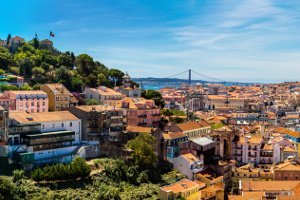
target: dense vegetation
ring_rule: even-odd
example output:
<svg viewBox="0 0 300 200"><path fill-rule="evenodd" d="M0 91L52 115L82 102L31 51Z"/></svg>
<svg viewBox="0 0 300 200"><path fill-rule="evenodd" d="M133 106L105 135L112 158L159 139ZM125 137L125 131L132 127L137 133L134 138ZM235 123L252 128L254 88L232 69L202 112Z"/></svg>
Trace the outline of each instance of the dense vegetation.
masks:
<svg viewBox="0 0 300 200"><path fill-rule="evenodd" d="M95 166L101 169L96 175L84 178L79 181L74 179L68 182L49 181L52 180L57 180L75 178L70 172L78 174L87 174L86 165L82 162L83 160L78 158L69 165L56 165L42 169L42 173L49 174L44 176L49 178L43 180L48 180L47 182L35 183L25 177L23 170L17 170L13 172L13 176L9 177L0 177L0 200L5 199L17 200L22 199L38 200L57 199L63 199L67 200L76 199L122 200L143 199L154 200L158 199L159 186L170 184L175 182L184 177L176 171L172 170L172 165L165 161L158 161L152 150L151 145L154 139L151 135L141 133L138 137L128 142L126 146L134 151L125 160L117 159L111 159L107 158L94 160ZM31 174L41 174L35 171ZM72 170L70 165L74 165Z"/></svg>
<svg viewBox="0 0 300 200"><path fill-rule="evenodd" d="M0 47L0 67L2 70L0 74L7 73L24 76L29 83L29 85L37 87L40 84L56 82L64 84L70 91L81 91L84 86L95 87L101 85L112 87L116 80L116 85L120 85L123 77L124 73L117 69L109 69L103 64L97 61L94 61L92 57L86 54L81 54L75 57L74 53L68 51L63 53L53 49L49 50L40 48L39 40L36 38L31 41L25 42L14 52L9 51L9 48L4 47Z"/></svg>
<svg viewBox="0 0 300 200"><path fill-rule="evenodd" d="M78 178L83 178L89 175L91 170L89 166L86 164L85 160L79 157L76 157L70 164L66 165L62 164L58 164L50 166L47 166L43 168L36 168L31 174L32 179L38 182L43 181L65 180L77 179Z"/></svg>

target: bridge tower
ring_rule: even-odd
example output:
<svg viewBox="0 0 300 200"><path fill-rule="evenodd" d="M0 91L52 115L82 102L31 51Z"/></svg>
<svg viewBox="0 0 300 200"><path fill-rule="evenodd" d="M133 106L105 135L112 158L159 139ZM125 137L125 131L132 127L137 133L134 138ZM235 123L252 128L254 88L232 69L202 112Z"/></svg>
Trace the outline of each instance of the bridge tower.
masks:
<svg viewBox="0 0 300 200"><path fill-rule="evenodd" d="M191 69L188 70L189 73L188 84L191 85Z"/></svg>

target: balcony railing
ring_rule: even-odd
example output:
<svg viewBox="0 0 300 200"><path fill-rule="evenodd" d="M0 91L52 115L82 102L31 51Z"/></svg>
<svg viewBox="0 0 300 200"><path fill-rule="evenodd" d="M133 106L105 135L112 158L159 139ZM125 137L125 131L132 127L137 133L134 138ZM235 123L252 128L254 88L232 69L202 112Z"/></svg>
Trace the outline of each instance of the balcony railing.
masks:
<svg viewBox="0 0 300 200"><path fill-rule="evenodd" d="M156 114L152 114L152 116L160 116L162 114L158 113L154 113Z"/></svg>
<svg viewBox="0 0 300 200"><path fill-rule="evenodd" d="M248 150L252 150L256 151L258 149L255 147L248 147Z"/></svg>
<svg viewBox="0 0 300 200"><path fill-rule="evenodd" d="M261 157L273 157L273 154L260 154Z"/></svg>
<svg viewBox="0 0 300 200"><path fill-rule="evenodd" d="M252 155L254 154L248 154L249 157L256 157L257 155L256 154Z"/></svg>
<svg viewBox="0 0 300 200"><path fill-rule="evenodd" d="M146 115L148 114L141 114L137 116L143 118L148 116Z"/></svg>

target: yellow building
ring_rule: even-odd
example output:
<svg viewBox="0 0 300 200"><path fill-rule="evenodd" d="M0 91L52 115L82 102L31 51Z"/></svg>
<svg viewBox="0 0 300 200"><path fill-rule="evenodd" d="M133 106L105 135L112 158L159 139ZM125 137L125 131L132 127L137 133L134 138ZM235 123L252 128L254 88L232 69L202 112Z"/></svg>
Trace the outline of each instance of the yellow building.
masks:
<svg viewBox="0 0 300 200"><path fill-rule="evenodd" d="M187 200L199 200L200 198L199 188L200 189L201 189L205 187L205 184L203 183L199 184L195 182L191 181L187 179L183 179L171 185L165 186L160 188L159 195L159 199L162 200L171 200L176 199L181 197Z"/></svg>
<svg viewBox="0 0 300 200"><path fill-rule="evenodd" d="M70 107L75 106L76 106L78 102L77 100L69 90L62 84L43 84L45 85L41 85L40 88L41 90L47 93L49 102L49 111L57 111L64 110Z"/></svg>

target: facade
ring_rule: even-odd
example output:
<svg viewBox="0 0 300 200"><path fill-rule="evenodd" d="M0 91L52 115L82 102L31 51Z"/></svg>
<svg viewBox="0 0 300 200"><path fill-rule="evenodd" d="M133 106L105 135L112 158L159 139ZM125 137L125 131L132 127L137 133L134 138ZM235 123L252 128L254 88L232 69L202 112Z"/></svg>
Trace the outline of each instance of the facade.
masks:
<svg viewBox="0 0 300 200"><path fill-rule="evenodd" d="M292 180L297 181L295 180L300 180L300 165L295 161L287 161L283 163L276 166L274 170L274 180Z"/></svg>
<svg viewBox="0 0 300 200"><path fill-rule="evenodd" d="M180 155L180 146L188 141L188 137L184 134L181 132L165 132L162 134L163 138L163 155L164 159L171 161Z"/></svg>
<svg viewBox="0 0 300 200"><path fill-rule="evenodd" d="M12 38L9 45L10 45L10 50L13 52L15 52L19 46L20 47L23 43L24 41L25 43L25 39L18 36L16 36Z"/></svg>
<svg viewBox="0 0 300 200"><path fill-rule="evenodd" d="M51 40L45 39L41 41L40 42L40 48L43 49L52 50L53 48L53 42Z"/></svg>
<svg viewBox="0 0 300 200"><path fill-rule="evenodd" d="M8 136L9 138L8 131L8 124L9 120L8 115L8 111L4 109L4 108L0 106L0 157L4 157L5 151L3 147L8 143Z"/></svg>
<svg viewBox="0 0 300 200"><path fill-rule="evenodd" d="M130 76L129 76L127 72L123 77L122 80L122 86L120 88L120 92L124 94L128 97L134 97L138 98L141 97L141 93L142 89L135 86L132 86L132 82L133 83Z"/></svg>
<svg viewBox="0 0 300 200"><path fill-rule="evenodd" d="M31 113L38 112L48 112L48 97L46 92L35 90L31 90L33 91L5 91L3 96L1 97L6 103L1 104L3 105L9 109L14 110L23 111Z"/></svg>
<svg viewBox="0 0 300 200"><path fill-rule="evenodd" d="M104 104L112 106L116 106L118 101L122 100L123 99L123 95L120 93L110 88L108 88L104 86L100 86L97 88L90 88L86 87L84 92L86 100L87 99L93 99L100 102L102 104Z"/></svg>
<svg viewBox="0 0 300 200"><path fill-rule="evenodd" d="M258 164L262 167L265 168L269 168L272 164L277 163L278 163L282 160L281 155L281 148L279 143L270 141L268 142L264 142L262 136L258 135L252 135L254 136L247 135L245 136L240 136L240 140L235 143L234 144L232 156L239 162L242 163L251 163Z"/></svg>
<svg viewBox="0 0 300 200"><path fill-rule="evenodd" d="M133 126L158 127L159 123L161 120L161 116L159 107L154 104L156 103L152 100L148 100L143 98L124 98L123 100L118 103L117 108L121 108L126 110L127 117L127 121L128 125Z"/></svg>
<svg viewBox="0 0 300 200"><path fill-rule="evenodd" d="M208 95L208 99L206 105L206 109L211 110L237 110L248 109L248 102L247 100L243 98L239 98L222 96L212 95Z"/></svg>
<svg viewBox="0 0 300 200"><path fill-rule="evenodd" d="M7 156L11 159L15 159L13 154L18 153L21 159L22 164L28 164L30 163L23 162L23 158L30 156L32 159L30 164L35 164L54 162L70 162L75 155L81 141L81 120L68 111L47 112L39 113L29 113L22 111L11 111L9 114L9 134L7 150Z"/></svg>
<svg viewBox="0 0 300 200"><path fill-rule="evenodd" d="M109 136L116 139L125 131L127 123L125 110L116 108L111 106L96 105L92 106L78 106L69 108L69 111L82 120L83 125L82 126L82 136L83 140L99 140L99 136Z"/></svg>
<svg viewBox="0 0 300 200"><path fill-rule="evenodd" d="M203 120L199 120L201 121L190 121L183 123L180 124L170 123L164 129L172 132L182 132L189 138L194 138L207 136L211 131L211 127L210 124Z"/></svg>
<svg viewBox="0 0 300 200"><path fill-rule="evenodd" d="M49 102L49 110L52 111L56 111L65 110L70 107L75 106L77 106L78 102L76 98L73 95L63 84L57 84L48 84L42 85L41 84L40 89L46 93L47 93Z"/></svg>
<svg viewBox="0 0 300 200"><path fill-rule="evenodd" d="M280 196L291 196L291 199L295 199L294 196L296 192L296 196L299 190L299 185L300 181L257 181L248 180L244 181L240 181L239 188L241 193L244 192L264 192L266 197L266 199L275 199L279 197Z"/></svg>
<svg viewBox="0 0 300 200"><path fill-rule="evenodd" d="M174 168L178 170L181 174L185 175L188 179L193 180L196 173L197 173L203 170L204 166L204 162L203 157L199 158L190 153L186 154L183 154L173 160Z"/></svg>

